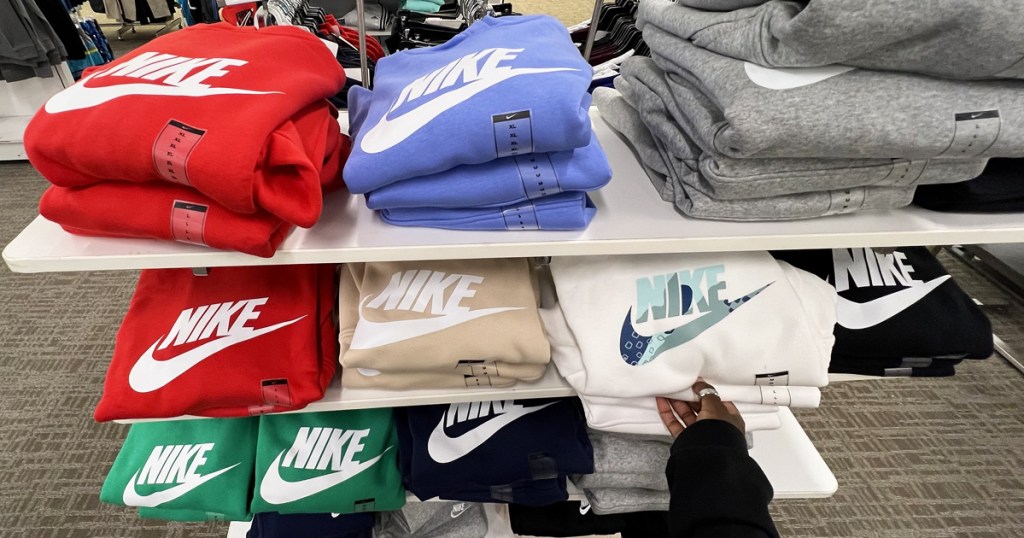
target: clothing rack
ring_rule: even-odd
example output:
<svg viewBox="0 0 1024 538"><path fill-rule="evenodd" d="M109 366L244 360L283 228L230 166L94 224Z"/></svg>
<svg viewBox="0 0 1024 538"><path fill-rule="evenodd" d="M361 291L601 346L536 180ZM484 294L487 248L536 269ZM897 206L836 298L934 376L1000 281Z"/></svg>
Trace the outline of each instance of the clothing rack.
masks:
<svg viewBox="0 0 1024 538"><path fill-rule="evenodd" d="M123 40L123 36L129 33L136 33L135 25L138 23L127 21L124 15L125 11L121 0L115 0L121 15L122 21L116 33L119 41ZM164 24L163 27L156 31L155 36L159 36L170 31L176 27L181 28L183 23L181 17L172 17L172 20ZM110 27L118 26L118 24L111 24L107 23L99 25Z"/></svg>

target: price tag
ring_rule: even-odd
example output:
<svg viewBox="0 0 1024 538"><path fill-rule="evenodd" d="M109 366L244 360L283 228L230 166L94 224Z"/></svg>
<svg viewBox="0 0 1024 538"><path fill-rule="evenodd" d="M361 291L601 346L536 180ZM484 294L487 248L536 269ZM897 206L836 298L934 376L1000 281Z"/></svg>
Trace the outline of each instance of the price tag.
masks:
<svg viewBox="0 0 1024 538"><path fill-rule="evenodd" d="M159 134L153 146L153 163L158 174L166 180L172 182L185 185L190 185L187 172L187 164L190 154L205 134L205 130L189 126L176 120L171 120Z"/></svg>
<svg viewBox="0 0 1024 538"><path fill-rule="evenodd" d="M206 246L205 239L205 224L208 206L191 202L175 200L172 206L171 219L170 223L172 238L176 241Z"/></svg>
<svg viewBox="0 0 1024 538"><path fill-rule="evenodd" d="M529 154L534 152L533 145L531 115L529 110L512 112L492 116L497 158Z"/></svg>

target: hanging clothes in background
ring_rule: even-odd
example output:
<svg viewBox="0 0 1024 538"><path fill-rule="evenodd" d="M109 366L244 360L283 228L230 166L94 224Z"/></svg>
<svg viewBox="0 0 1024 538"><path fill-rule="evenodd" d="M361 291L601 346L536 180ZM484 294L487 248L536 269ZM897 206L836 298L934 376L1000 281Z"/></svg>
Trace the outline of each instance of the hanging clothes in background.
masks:
<svg viewBox="0 0 1024 538"><path fill-rule="evenodd" d="M38 77L53 77L52 65L58 65L67 58L67 52L60 38L34 0L0 0L0 80L12 82ZM84 46L80 52L84 57Z"/></svg>
<svg viewBox="0 0 1024 538"><path fill-rule="evenodd" d="M158 22L165 22L174 13L175 0L104 0L105 12L107 16L120 22L135 22L141 24L150 24Z"/></svg>
<svg viewBox="0 0 1024 538"><path fill-rule="evenodd" d="M636 25L637 0L617 0L601 7L597 23L597 31L588 62L595 68L590 91L597 87L612 87L613 81L619 74L619 67L627 59L635 55L642 56L650 56L650 51ZM577 45L582 53L585 49L585 44L590 28L590 20L569 28L572 39Z"/></svg>
<svg viewBox="0 0 1024 538"><path fill-rule="evenodd" d="M348 70L344 88L328 100L339 109L348 109L348 91L354 86L362 86L360 67L358 30L345 26L344 22L322 8L303 1L287 3L274 0L267 3L266 7L258 7L255 3L250 6L237 6L223 9L222 14L225 20L240 26L253 25L255 21L259 21L259 25L285 25L301 27L316 35L321 39L337 45L336 58L340 65ZM377 61L385 56L384 48L374 36L367 36L366 43L369 74L372 79Z"/></svg>
<svg viewBox="0 0 1024 538"><path fill-rule="evenodd" d="M113 53L105 36L99 28L98 24L94 19L82 17L80 7L76 6L70 9L69 15L79 39L84 46L85 53L83 58L79 59L69 58L69 67L73 76L77 81L81 76L83 71L89 67L103 65L113 61Z"/></svg>

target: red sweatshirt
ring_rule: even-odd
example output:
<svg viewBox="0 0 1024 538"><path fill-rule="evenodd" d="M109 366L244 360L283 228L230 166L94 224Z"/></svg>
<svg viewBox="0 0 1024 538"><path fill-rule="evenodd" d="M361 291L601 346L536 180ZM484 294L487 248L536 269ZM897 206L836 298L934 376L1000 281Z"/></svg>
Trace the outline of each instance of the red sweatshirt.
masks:
<svg viewBox="0 0 1024 538"><path fill-rule="evenodd" d="M134 183L109 181L88 186L71 188L52 186L42 196L39 211L44 217L59 224L68 232L81 235L162 239L198 244L270 258L293 227L262 209L250 215L231 211L190 187L163 182ZM349 150L349 138L340 134L333 107L324 102L309 107L295 117L293 132L302 134L301 143L310 161L324 161L319 170L321 186L326 193L341 187L340 169Z"/></svg>
<svg viewBox="0 0 1024 538"><path fill-rule="evenodd" d="M211 416L241 416L301 408L320 398L333 377L338 349L332 309L336 278L333 264L284 266L211 268L208 276L194 276L189 269L143 270L118 336L95 419L101 421L130 418L164 418L187 414Z"/></svg>
<svg viewBox="0 0 1024 538"><path fill-rule="evenodd" d="M286 221L307 228L319 219L322 206L318 167L302 149L290 120L312 103L333 95L344 87L345 75L337 60L315 35L296 27L239 28L223 23L194 26L157 38L111 64L87 71L83 80L52 97L30 122L25 134L25 147L33 165L55 185L66 187L86 186L103 181L162 181L191 186L233 212L254 213L261 209Z"/></svg>

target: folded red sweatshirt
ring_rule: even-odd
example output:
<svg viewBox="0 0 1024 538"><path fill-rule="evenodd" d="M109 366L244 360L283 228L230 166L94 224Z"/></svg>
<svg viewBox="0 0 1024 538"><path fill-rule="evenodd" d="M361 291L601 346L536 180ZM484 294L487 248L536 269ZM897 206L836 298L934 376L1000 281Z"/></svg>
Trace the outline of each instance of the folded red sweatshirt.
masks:
<svg viewBox="0 0 1024 538"><path fill-rule="evenodd" d="M234 212L254 213L262 209L290 223L309 228L319 219L322 203L318 166L308 158L297 139L291 120L307 106L342 90L346 75L334 56L313 34L296 27L239 28L224 23L194 26L159 37L110 64L88 71L81 81L52 97L30 122L25 134L26 151L33 165L53 184L69 188L111 180L139 182L158 181L189 185ZM97 149L97 140L102 140L104 149Z"/></svg>
<svg viewBox="0 0 1024 538"><path fill-rule="evenodd" d="M231 211L190 187L163 182L136 183L109 181L89 186L72 188L52 186L42 196L39 211L44 217L59 224L69 233L94 236L145 238L180 241L271 258L293 226L262 210L252 214L242 214ZM295 121L309 156L322 155L320 173L323 191L330 191L341 187L340 170L349 148L349 137L340 135L333 107L324 102L298 115Z"/></svg>
<svg viewBox="0 0 1024 538"><path fill-rule="evenodd" d="M143 270L117 338L102 397L94 414L97 421L133 418L164 418L188 414L210 416L240 416L298 409L320 399L334 375L337 352L336 331L332 315L335 275L333 265L297 265L293 266L227 267L211 268L208 276L194 276L190 269Z"/></svg>

